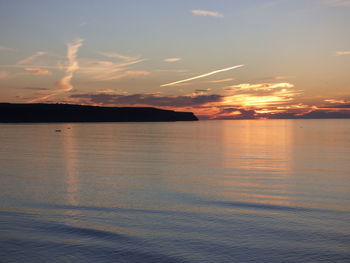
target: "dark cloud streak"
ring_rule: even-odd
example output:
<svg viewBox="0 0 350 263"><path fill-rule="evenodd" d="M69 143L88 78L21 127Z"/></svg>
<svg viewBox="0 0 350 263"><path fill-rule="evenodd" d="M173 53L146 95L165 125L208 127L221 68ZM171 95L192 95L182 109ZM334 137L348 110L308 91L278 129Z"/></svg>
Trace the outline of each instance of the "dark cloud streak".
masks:
<svg viewBox="0 0 350 263"><path fill-rule="evenodd" d="M77 94L69 96L72 98L88 99L91 103L95 103L103 105L144 105L170 107L188 107L199 106L207 103L216 102L220 102L224 96L214 94L212 95L183 96L161 96L157 94L134 94L130 95L116 94L107 94L99 93L97 94Z"/></svg>

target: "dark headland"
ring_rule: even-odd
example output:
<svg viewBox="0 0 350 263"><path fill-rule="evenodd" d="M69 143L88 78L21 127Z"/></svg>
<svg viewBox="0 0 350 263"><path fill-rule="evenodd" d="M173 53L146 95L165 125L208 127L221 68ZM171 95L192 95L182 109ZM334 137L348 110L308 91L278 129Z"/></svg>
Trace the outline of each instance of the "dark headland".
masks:
<svg viewBox="0 0 350 263"><path fill-rule="evenodd" d="M196 121L199 119L191 112L179 112L148 107L106 107L79 105L67 104L22 104L0 103L0 123L40 123L63 122L156 122L179 121Z"/></svg>

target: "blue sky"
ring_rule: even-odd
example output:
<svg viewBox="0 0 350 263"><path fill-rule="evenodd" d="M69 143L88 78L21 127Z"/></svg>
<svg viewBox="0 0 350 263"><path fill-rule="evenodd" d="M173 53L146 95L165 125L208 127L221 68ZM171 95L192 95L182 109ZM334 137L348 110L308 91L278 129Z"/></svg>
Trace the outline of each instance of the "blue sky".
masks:
<svg viewBox="0 0 350 263"><path fill-rule="evenodd" d="M14 102L69 102L105 105L119 105L121 96L139 95L176 99L183 96L191 98L216 95L221 96L218 102L209 101L199 106L207 110L199 114L216 114L224 107L238 109L234 114L239 115L239 109L276 112L278 106L293 108L297 105L304 105L304 112L314 107L343 102L347 103L350 98L350 78L348 74L350 66L350 0L177 0L131 1L107 0L94 1L90 0L60 1L41 0L13 1L0 0L0 28L1 32L0 49L0 91L1 101ZM165 84L187 79L241 64L245 66L172 86L160 87ZM91 96L100 93L112 95L109 101L92 101ZM133 105L149 105L147 100L129 101L124 102ZM168 107L175 107L176 103L170 103ZM187 108L194 110L189 102Z"/></svg>

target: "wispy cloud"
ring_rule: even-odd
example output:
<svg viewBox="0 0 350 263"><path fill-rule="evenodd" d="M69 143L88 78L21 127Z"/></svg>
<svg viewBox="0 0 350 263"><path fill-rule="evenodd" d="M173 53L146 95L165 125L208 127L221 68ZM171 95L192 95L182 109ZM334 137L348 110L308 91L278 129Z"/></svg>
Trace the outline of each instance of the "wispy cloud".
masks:
<svg viewBox="0 0 350 263"><path fill-rule="evenodd" d="M350 105L350 100L331 99L327 99L323 101L333 104L347 104L349 103Z"/></svg>
<svg viewBox="0 0 350 263"><path fill-rule="evenodd" d="M146 71L141 71L129 70L124 72L118 76L120 78L118 79L125 78L137 78L146 76L150 75L150 72Z"/></svg>
<svg viewBox="0 0 350 263"><path fill-rule="evenodd" d="M195 9L197 10L192 10L191 13L195 15L202 16L208 16L220 18L224 17L223 14L222 14L218 12L206 10Z"/></svg>
<svg viewBox="0 0 350 263"><path fill-rule="evenodd" d="M53 74L49 71L41 68L33 67L26 67L28 68L23 68L27 71L33 72L36 75L49 75Z"/></svg>
<svg viewBox="0 0 350 263"><path fill-rule="evenodd" d="M178 81L165 84L164 84L159 87L172 86L176 84L193 80L206 77L212 75L222 72L228 71L231 70L245 66L243 65L238 65L236 66L235 66L223 69L217 70L204 74L190 78Z"/></svg>
<svg viewBox="0 0 350 263"><path fill-rule="evenodd" d="M120 59L124 61L131 61L138 60L140 57L139 56L135 57L128 56L124 55L114 52L99 52L101 55L109 58L113 58Z"/></svg>
<svg viewBox="0 0 350 263"><path fill-rule="evenodd" d="M48 88L38 87L24 87L21 89L30 90L41 91L50 90Z"/></svg>
<svg viewBox="0 0 350 263"><path fill-rule="evenodd" d="M274 77L273 78L273 79L278 80L283 80L293 78L293 76L276 76Z"/></svg>
<svg viewBox="0 0 350 263"><path fill-rule="evenodd" d="M43 51L39 51L37 52L32 55L17 62L16 65L24 65L28 64L32 62L39 57L45 55L49 54L48 53Z"/></svg>
<svg viewBox="0 0 350 263"><path fill-rule="evenodd" d="M350 55L350 51L337 51L336 54L338 56L346 55Z"/></svg>
<svg viewBox="0 0 350 263"><path fill-rule="evenodd" d="M163 62L166 62L171 63L180 61L182 58L167 58L163 60L165 61Z"/></svg>
<svg viewBox="0 0 350 263"><path fill-rule="evenodd" d="M225 87L226 89L228 88L232 88L240 90L248 90L259 91L264 90L283 89L287 89L292 88L295 86L293 84L289 83L281 82L283 83L266 83L252 84L246 83Z"/></svg>
<svg viewBox="0 0 350 263"><path fill-rule="evenodd" d="M56 83L57 89L53 90L51 94L49 94L35 98L29 101L30 103L44 101L60 93L62 93L70 91L74 88L71 82L72 79L74 74L79 68L79 67L77 59L77 54L79 49L82 45L84 40L80 38L79 38L74 41L68 44L67 45L67 62L65 70L65 75Z"/></svg>
<svg viewBox="0 0 350 263"><path fill-rule="evenodd" d="M15 51L16 49L9 47L1 45L0 46L0 51Z"/></svg>
<svg viewBox="0 0 350 263"><path fill-rule="evenodd" d="M86 59L82 60L82 64L81 69L79 72L85 76L85 78L90 79L96 81L107 81L116 80L124 78L134 77L141 77L151 74L147 71L137 70L131 70L131 66L145 61L147 59L138 59L130 60L120 63L112 61L100 60L94 60Z"/></svg>
<svg viewBox="0 0 350 263"><path fill-rule="evenodd" d="M72 84L71 83L74 73L75 72L79 69L79 65L77 59L77 53L79 49L82 45L84 40L80 38L77 39L67 45L67 57L68 61L66 69L66 75L59 80L57 84L57 86L60 92L66 92L70 91L74 88Z"/></svg>
<svg viewBox="0 0 350 263"><path fill-rule="evenodd" d="M229 82L235 80L234 78L224 78L226 79L222 79L209 81L211 83L220 83Z"/></svg>
<svg viewBox="0 0 350 263"><path fill-rule="evenodd" d="M185 73L189 71L186 69L156 69L155 72L168 73Z"/></svg>

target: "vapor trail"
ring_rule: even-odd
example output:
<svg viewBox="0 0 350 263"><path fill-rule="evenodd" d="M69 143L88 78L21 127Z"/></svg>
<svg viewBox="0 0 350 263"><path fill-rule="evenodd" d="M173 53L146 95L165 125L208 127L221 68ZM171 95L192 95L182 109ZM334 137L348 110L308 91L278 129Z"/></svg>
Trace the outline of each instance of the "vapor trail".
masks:
<svg viewBox="0 0 350 263"><path fill-rule="evenodd" d="M204 74L187 79L182 80L166 84L161 85L160 87L171 86L180 83L205 77L222 72L231 70L245 66L243 65L238 65L236 66L235 66L227 68L214 71Z"/></svg>

